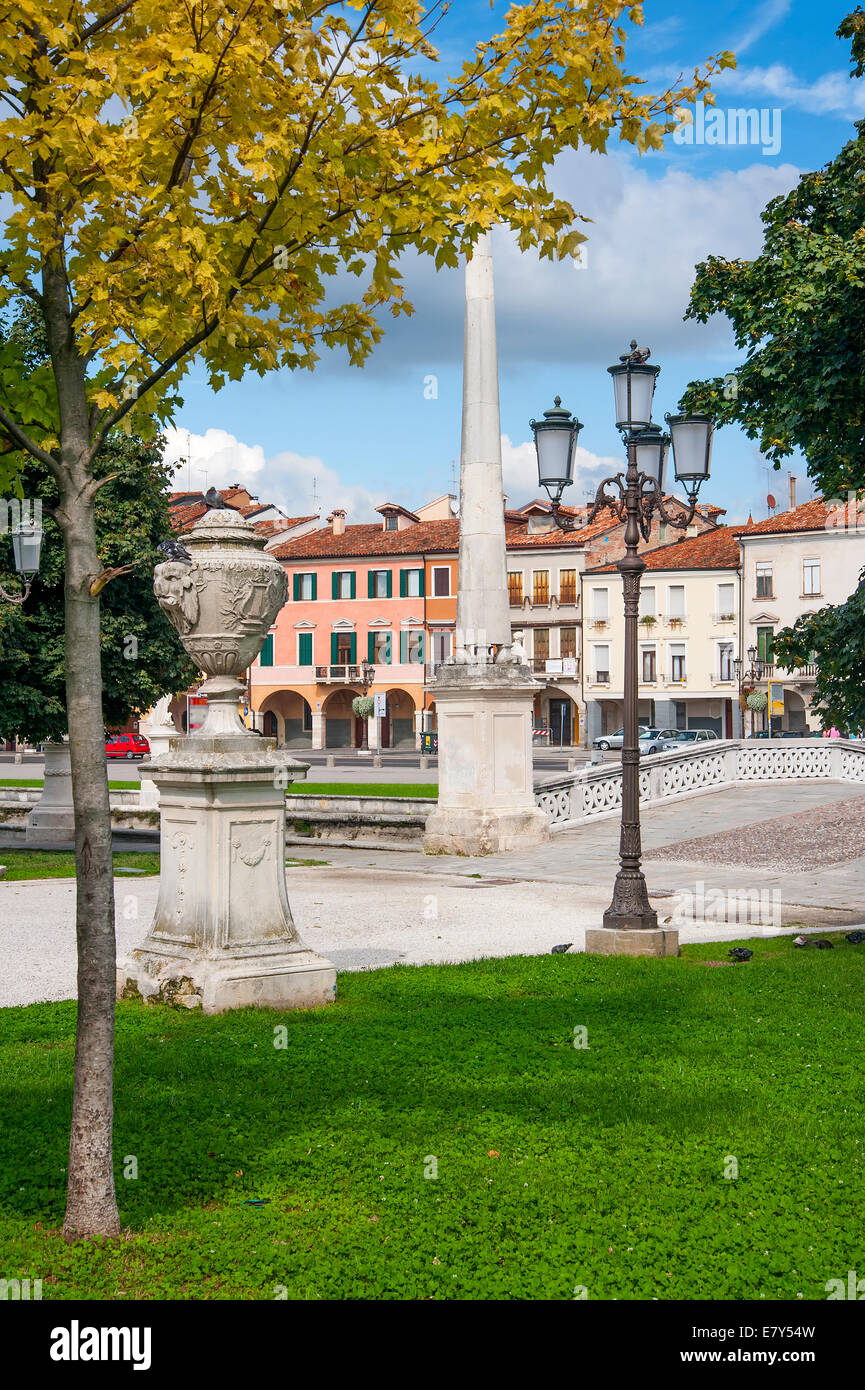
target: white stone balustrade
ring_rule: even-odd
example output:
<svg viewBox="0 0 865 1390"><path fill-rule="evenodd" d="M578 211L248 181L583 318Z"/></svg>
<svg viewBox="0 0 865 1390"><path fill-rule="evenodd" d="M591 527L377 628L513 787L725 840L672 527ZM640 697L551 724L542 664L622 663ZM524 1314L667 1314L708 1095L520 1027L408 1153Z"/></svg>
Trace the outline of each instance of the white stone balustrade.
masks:
<svg viewBox="0 0 865 1390"><path fill-rule="evenodd" d="M647 756L640 768L640 805L646 807L662 804L674 797L699 795L724 788L770 781L818 780L865 783L865 742L845 740L779 739L769 741L727 740L694 748ZM547 782L535 788L535 802L550 817L552 831L621 813L621 763L597 765Z"/></svg>

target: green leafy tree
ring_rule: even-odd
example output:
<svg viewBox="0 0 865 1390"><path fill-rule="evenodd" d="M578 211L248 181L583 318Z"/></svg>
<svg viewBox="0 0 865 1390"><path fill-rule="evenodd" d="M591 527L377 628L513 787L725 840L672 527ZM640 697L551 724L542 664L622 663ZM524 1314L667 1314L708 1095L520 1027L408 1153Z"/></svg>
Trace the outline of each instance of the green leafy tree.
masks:
<svg viewBox="0 0 865 1390"><path fill-rule="evenodd" d="M775 661L784 669L791 670L817 661L817 671L813 698L823 728L834 726L857 734L865 729L865 572L863 570L858 587L845 604L825 607L813 615L800 617L793 626L774 634L773 645Z"/></svg>
<svg viewBox="0 0 865 1390"><path fill-rule="evenodd" d="M122 727L131 716L143 714L164 694L186 689L198 677L173 628L165 622L149 583L154 564L163 558L156 547L171 531L168 510L169 467L160 460L160 443L145 444L138 436L117 435L102 446L99 463L104 472L117 475L96 498L96 531L98 552L105 571L122 570L104 590L100 610L100 639L104 719L107 727ZM25 497L43 500L43 542L39 570L27 600L20 607L0 602L0 740L17 736L32 743L61 739L68 731L65 678L63 597L65 568L62 534L49 513L59 501L56 481L42 465L29 460L17 478ZM0 565L11 570L11 538L5 537L0 544ZM3 575L7 589L12 590L16 581Z"/></svg>

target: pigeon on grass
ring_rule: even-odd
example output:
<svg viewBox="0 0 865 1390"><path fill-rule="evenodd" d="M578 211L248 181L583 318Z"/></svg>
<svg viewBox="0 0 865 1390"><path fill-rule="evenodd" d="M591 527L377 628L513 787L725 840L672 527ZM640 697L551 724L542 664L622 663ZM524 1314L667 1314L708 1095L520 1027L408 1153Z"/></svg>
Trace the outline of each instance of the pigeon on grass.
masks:
<svg viewBox="0 0 865 1390"><path fill-rule="evenodd" d="M865 941L865 931L855 930L846 934L845 939L849 944L858 945Z"/></svg>
<svg viewBox="0 0 865 1390"><path fill-rule="evenodd" d="M552 954L559 954L566 953L574 943L566 943L564 944L557 945L550 949Z"/></svg>
<svg viewBox="0 0 865 1390"><path fill-rule="evenodd" d="M753 955L753 951L747 948L741 947L734 947L727 953L731 958L738 962L744 962L749 960Z"/></svg>

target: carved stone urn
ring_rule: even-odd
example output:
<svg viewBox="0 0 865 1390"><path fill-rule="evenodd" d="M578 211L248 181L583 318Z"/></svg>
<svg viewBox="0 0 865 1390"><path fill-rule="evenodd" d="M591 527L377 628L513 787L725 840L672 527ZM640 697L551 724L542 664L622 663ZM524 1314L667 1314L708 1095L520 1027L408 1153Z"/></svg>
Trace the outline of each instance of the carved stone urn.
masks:
<svg viewBox="0 0 865 1390"><path fill-rule="evenodd" d="M287 579L280 561L264 550L265 540L257 535L252 525L234 509L209 510L182 540L193 561L170 560L155 567L154 592L163 611L176 629L188 654L208 677L198 692L208 697L208 709L204 724L194 737L247 736L237 713L237 703L244 689L239 677L259 653L269 629L287 598Z"/></svg>
<svg viewBox="0 0 865 1390"><path fill-rule="evenodd" d="M284 570L243 516L227 509L209 511L183 540L192 561L170 560L155 569L154 592L189 654L209 676L200 689L209 699L203 728L188 736L169 738L169 751L140 765L158 789L160 820L160 887L155 914L145 941L117 966L119 997L180 1005L210 1013L252 1005L276 1008L310 1007L332 1002L337 987L334 964L303 945L293 921L285 881L285 791L292 781L305 776L309 767L242 725L237 702L244 689L238 677L256 656L288 593Z"/></svg>

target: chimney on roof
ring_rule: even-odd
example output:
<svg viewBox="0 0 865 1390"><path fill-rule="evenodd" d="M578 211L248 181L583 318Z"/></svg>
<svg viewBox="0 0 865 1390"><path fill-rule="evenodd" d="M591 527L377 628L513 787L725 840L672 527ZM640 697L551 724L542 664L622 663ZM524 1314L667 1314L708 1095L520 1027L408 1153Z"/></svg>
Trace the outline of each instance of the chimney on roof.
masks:
<svg viewBox="0 0 865 1390"><path fill-rule="evenodd" d="M340 536L344 534L345 530L345 525L346 511L342 509L334 509L331 515L327 517L327 521L332 524L332 534L335 536Z"/></svg>
<svg viewBox="0 0 865 1390"><path fill-rule="evenodd" d="M796 499L796 476L789 473L788 490L789 510L795 509L797 504Z"/></svg>

